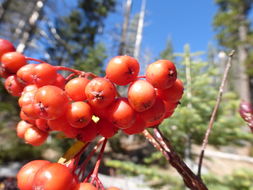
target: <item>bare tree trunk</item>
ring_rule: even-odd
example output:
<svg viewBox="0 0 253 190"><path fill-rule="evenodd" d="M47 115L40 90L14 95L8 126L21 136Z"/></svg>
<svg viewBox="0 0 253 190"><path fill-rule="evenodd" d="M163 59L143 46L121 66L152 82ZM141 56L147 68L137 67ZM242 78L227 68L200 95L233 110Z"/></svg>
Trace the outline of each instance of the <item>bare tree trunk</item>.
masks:
<svg viewBox="0 0 253 190"><path fill-rule="evenodd" d="M134 52L134 56L137 60L139 58L140 50L141 43L142 39L142 35L144 23L145 13L146 4L146 0L142 0L141 13L140 11L138 26L137 30L136 39Z"/></svg>
<svg viewBox="0 0 253 190"><path fill-rule="evenodd" d="M29 29L23 33L21 40L17 47L17 51L22 53L23 52L24 52L27 47L27 45L29 41L31 36L35 29L36 23L38 20L40 16L41 11L43 8L46 0L38 0L34 9L30 17L28 22L29 26Z"/></svg>
<svg viewBox="0 0 253 190"><path fill-rule="evenodd" d="M126 0L125 7L124 20L122 28L122 32L120 42L119 48L118 55L123 55L125 52L126 39L128 27L129 25L129 19L131 11L132 1L133 0Z"/></svg>
<svg viewBox="0 0 253 190"><path fill-rule="evenodd" d="M248 29L247 25L244 24L245 19L246 21L245 15L241 15L240 17L241 17L242 23L239 28L239 37L240 43L237 50L238 58L239 63L235 65L237 65L236 73L238 77L238 78L236 81L236 89L241 99L246 101L249 102L250 102L250 95L249 82L249 78L247 74L246 73L245 61L246 61L248 54L246 42L247 39Z"/></svg>

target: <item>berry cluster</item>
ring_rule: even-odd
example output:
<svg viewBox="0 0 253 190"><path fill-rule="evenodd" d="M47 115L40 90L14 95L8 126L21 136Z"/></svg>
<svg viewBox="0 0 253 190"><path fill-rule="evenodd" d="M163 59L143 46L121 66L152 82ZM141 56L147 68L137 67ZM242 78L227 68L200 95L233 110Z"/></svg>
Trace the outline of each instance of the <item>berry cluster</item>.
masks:
<svg viewBox="0 0 253 190"><path fill-rule="evenodd" d="M91 183L87 182L83 182L79 183L76 175L67 167L61 164L57 163L52 163L48 161L44 160L36 160L28 163L21 168L17 175L17 184L20 190L31 190L35 189L52 190L99 190ZM105 190L121 190L115 187L110 187Z"/></svg>
<svg viewBox="0 0 253 190"><path fill-rule="evenodd" d="M49 131L62 131L68 138L76 138L82 141L91 141L98 135L108 138L113 136L120 128L125 134L134 134L142 132L145 128L155 126L172 115L183 93L183 84L177 77L177 73L175 65L171 61L165 60L159 60L149 65L146 71L146 76L138 76L139 70L139 64L137 60L129 56L118 56L110 60L106 68L106 77L99 77L92 74L73 70L73 75L65 78L57 72L61 67L53 66L47 63L41 61L37 64L28 64L27 62L34 59L28 58L17 52L11 43L5 40L0 40L1 72L2 77L6 78L5 83L5 88L11 95L19 97L18 103L21 109L20 116L22 120L17 124L17 131L18 137L23 138L25 142L36 146L41 145L47 138ZM127 97L121 97L115 86L118 85L129 85ZM97 116L100 120L96 123L92 120L93 116Z"/></svg>
<svg viewBox="0 0 253 190"><path fill-rule="evenodd" d="M171 61L165 60L159 60L151 64L147 67L145 76L139 76L140 67L138 61L132 57L128 56L117 56L110 60L106 68L106 75L103 77L91 73L60 66L54 66L37 59L27 57L22 54L15 51L15 47L7 40L0 39L0 57L1 61L0 70L0 74L5 80L5 88L11 95L19 97L18 102L21 109L20 114L21 121L17 125L17 136L23 139L26 143L36 146L43 144L51 131L60 131L64 133L66 137L77 139L84 142L90 142L100 135L106 139L112 137L120 130L129 135L140 133L147 128L159 125L165 118L169 118L173 113L179 102L183 94L183 84L177 77L177 71L175 66ZM24 166L20 171L18 177L18 185L21 190L40 189L50 190L65 189L74 190L91 189L89 190L103 189L97 176L97 172L94 168L94 175L92 183L88 183L89 177L83 183L79 183L80 175L75 176L77 165L74 169L58 163L50 163L47 161L33 161ZM122 97L118 91L116 86L127 86L128 90L127 97ZM70 72L69 76L65 77L58 72L61 70L66 70ZM83 167L78 169L81 171L86 168ZM52 186L57 183L59 187ZM48 179L49 172L51 177ZM37 63L28 63L32 61ZM63 175L56 175L59 173ZM96 187L93 186L94 182Z"/></svg>

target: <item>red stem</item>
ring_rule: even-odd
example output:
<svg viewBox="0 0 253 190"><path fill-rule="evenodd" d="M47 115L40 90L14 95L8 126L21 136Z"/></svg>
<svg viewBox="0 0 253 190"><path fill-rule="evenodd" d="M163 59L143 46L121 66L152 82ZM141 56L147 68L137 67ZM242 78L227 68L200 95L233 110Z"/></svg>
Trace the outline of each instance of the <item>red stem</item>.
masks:
<svg viewBox="0 0 253 190"><path fill-rule="evenodd" d="M41 63L46 63L46 62L41 60L29 57L26 57L26 60L29 61L33 61Z"/></svg>
<svg viewBox="0 0 253 190"><path fill-rule="evenodd" d="M99 146L100 146L103 141L104 143L105 138L101 138L98 142L97 144L89 154L85 160L81 165L79 168L80 168L80 169L77 176L80 177L81 175L81 181L83 180L85 168L90 160L97 150Z"/></svg>
<svg viewBox="0 0 253 190"><path fill-rule="evenodd" d="M55 66L56 70L63 70L75 73L78 75L85 75L85 72L84 72L74 69L62 66Z"/></svg>
<svg viewBox="0 0 253 190"><path fill-rule="evenodd" d="M98 176L98 172L101 162L104 152L104 151L107 141L106 137L103 143L102 147L98 156L98 158L95 166L91 176L92 178L91 183L94 183L95 180Z"/></svg>
<svg viewBox="0 0 253 190"><path fill-rule="evenodd" d="M137 77L138 79L142 78L146 78L146 76L144 74L143 76L139 76Z"/></svg>

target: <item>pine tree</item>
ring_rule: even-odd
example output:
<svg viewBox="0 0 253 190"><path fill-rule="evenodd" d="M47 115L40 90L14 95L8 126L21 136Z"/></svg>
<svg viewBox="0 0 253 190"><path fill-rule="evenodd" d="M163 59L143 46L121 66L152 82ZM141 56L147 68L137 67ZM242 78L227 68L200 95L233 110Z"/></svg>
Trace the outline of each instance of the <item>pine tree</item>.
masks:
<svg viewBox="0 0 253 190"><path fill-rule="evenodd" d="M250 47L252 47L252 44L250 44L250 32L251 34L250 27L250 22L248 17L253 4L252 0L216 0L216 4L219 6L218 11L214 18L214 27L217 32L216 36L220 45L229 50L235 49L237 53L237 59L238 63L234 64L235 68L234 71L233 78L235 78L234 83L235 88L241 99L248 101L250 101L249 78L246 72L246 63L248 58L250 57L249 54Z"/></svg>
<svg viewBox="0 0 253 190"><path fill-rule="evenodd" d="M56 45L49 47L48 51L52 59L54 64L58 64L60 65L64 63L68 66L74 66L80 69L90 69L86 71L95 71L96 75L97 74L101 73L102 68L102 64L105 58L106 58L105 49L101 43L97 43L97 36L102 32L103 28L103 24L104 20L108 15L114 8L115 4L115 0L79 0L77 8L73 9L69 15L56 21L56 27L55 27L60 38L60 40L56 40Z"/></svg>

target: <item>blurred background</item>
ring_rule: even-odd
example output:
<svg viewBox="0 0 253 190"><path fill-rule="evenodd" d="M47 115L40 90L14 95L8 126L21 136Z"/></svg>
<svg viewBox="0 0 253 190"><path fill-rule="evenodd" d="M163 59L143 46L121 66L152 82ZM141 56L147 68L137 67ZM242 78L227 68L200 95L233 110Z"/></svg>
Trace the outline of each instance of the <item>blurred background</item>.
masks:
<svg viewBox="0 0 253 190"><path fill-rule="evenodd" d="M180 105L172 116L161 124L161 130L171 140L174 147L192 169L196 171L200 146L212 112L221 80L228 54L232 49L236 50L231 69L215 124L209 140L209 145L206 151L206 157L203 164L203 178L210 190L253 190L253 135L238 114L239 104L241 100L253 103L253 0L247 0L161 0L157 1L145 0L0 0L0 37L13 42L19 51L30 57L41 59L51 64L77 68L78 69L103 75L106 64L113 56L126 54L137 58L141 65L141 73L145 73L146 65L151 63L158 59L168 59L174 61L177 66L180 79L184 82L185 92ZM155 189L168 190L181 190L185 189L181 178L159 153L148 143L142 135L127 136L121 132L111 139L108 147L101 171L101 178L105 185L114 183L123 190ZM14 177L19 167L30 160L39 159L47 159L55 162L74 141L69 139L51 137L42 147L32 147L16 137L15 127L19 119L19 110L16 99L7 94L0 82L0 189L16 189Z"/></svg>

